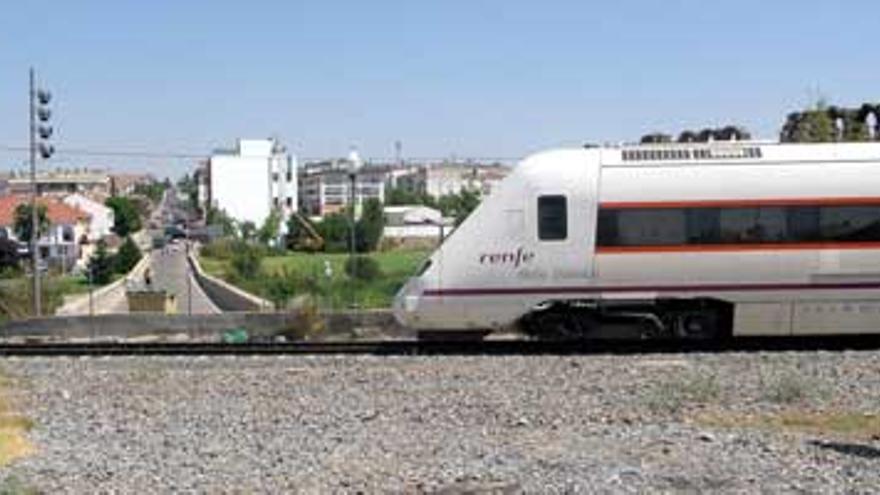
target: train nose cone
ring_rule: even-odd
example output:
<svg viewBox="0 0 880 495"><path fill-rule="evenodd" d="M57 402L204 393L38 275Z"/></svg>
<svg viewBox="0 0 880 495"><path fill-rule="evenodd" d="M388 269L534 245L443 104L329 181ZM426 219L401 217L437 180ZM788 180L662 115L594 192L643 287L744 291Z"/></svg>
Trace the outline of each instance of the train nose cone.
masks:
<svg viewBox="0 0 880 495"><path fill-rule="evenodd" d="M395 297L392 307L393 313L395 318L400 325L406 327L414 327L417 319L417 312L421 295L421 280L416 277L409 279L399 291Z"/></svg>

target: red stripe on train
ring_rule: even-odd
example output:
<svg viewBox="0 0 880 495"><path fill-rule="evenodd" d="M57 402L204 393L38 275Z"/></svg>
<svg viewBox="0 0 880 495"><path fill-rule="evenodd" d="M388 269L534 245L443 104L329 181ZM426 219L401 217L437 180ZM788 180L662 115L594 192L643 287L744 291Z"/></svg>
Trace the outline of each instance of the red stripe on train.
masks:
<svg viewBox="0 0 880 495"><path fill-rule="evenodd" d="M871 282L825 283L787 283L765 284L752 283L748 284L707 284L685 285L643 286L619 286L587 287L566 286L554 287L516 287L431 289L423 292L424 296L439 297L508 295L567 294L623 293L628 292L638 293L649 292L721 292L756 291L813 290L855 290L880 289L880 280Z"/></svg>

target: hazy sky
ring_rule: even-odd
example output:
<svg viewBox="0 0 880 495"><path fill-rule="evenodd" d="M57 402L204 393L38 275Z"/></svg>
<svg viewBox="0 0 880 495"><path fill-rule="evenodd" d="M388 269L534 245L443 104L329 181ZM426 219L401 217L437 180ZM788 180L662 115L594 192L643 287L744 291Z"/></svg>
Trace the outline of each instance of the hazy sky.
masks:
<svg viewBox="0 0 880 495"><path fill-rule="evenodd" d="M875 0L833 1L571 1L380 1L247 2L142 0L29 2L6 0L0 16L0 147L27 144L27 67L32 64L56 97L57 147L207 154L213 147L230 146L235 138L277 135L297 153L306 157L345 155L353 144L366 156L393 156L395 139L402 141L404 156L518 156L553 146L636 139L645 132L741 123L760 137L774 138L786 114L822 96L842 105L880 100L877 21L880 17L880 3ZM161 174L182 171L191 161L66 156L62 153L43 167L72 164L137 168L149 166ZM23 160L23 152L0 151L0 170Z"/></svg>

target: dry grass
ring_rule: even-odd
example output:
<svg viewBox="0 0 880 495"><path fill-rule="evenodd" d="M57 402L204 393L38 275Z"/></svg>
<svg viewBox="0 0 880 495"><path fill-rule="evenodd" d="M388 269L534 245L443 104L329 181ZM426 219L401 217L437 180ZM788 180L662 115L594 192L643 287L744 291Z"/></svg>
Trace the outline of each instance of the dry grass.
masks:
<svg viewBox="0 0 880 495"><path fill-rule="evenodd" d="M642 404L654 413L665 414L677 414L688 407L698 405L705 406L713 404L719 400L721 391L715 375L689 374L682 376L676 375L660 383L656 386L645 390L641 398Z"/></svg>
<svg viewBox="0 0 880 495"><path fill-rule="evenodd" d="M32 452L33 448L26 437L27 432L33 427L33 422L19 412L9 398L15 392L12 388L16 382L9 379L0 369L0 466L3 466L15 460L28 455Z"/></svg>
<svg viewBox="0 0 880 495"><path fill-rule="evenodd" d="M825 437L866 440L880 438L880 415L851 412L815 412L785 411L776 414L733 416L715 413L700 415L695 422L707 426L733 428L742 427L778 431L788 431L812 434Z"/></svg>

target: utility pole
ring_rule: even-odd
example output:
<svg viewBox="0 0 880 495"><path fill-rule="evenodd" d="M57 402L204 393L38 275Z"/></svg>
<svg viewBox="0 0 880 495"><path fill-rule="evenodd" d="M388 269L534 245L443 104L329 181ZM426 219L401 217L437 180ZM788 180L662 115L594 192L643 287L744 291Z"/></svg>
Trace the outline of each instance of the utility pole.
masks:
<svg viewBox="0 0 880 495"><path fill-rule="evenodd" d="M37 194L36 171L36 134L35 111L35 78L34 69L30 67L29 76L29 153L31 188L31 235L29 240L32 260L33 288L33 312L35 317L39 317L41 313L41 295L39 271L39 255L37 247L38 237L38 215L36 201Z"/></svg>
<svg viewBox="0 0 880 495"><path fill-rule="evenodd" d="M41 123L47 123L51 116L51 112L47 106L51 100L51 94L44 90L37 90L35 72L32 66L29 71L29 149L31 192L30 204L31 208L31 235L30 242L33 276L33 310L34 316L38 317L42 314L39 266L39 251L38 247L39 231L39 218L37 206L37 200L38 190L36 178L36 155L38 148L42 159L49 159L54 153L54 147L46 142L52 135L52 127ZM39 143L36 135L39 131ZM38 119L41 124L37 124Z"/></svg>

